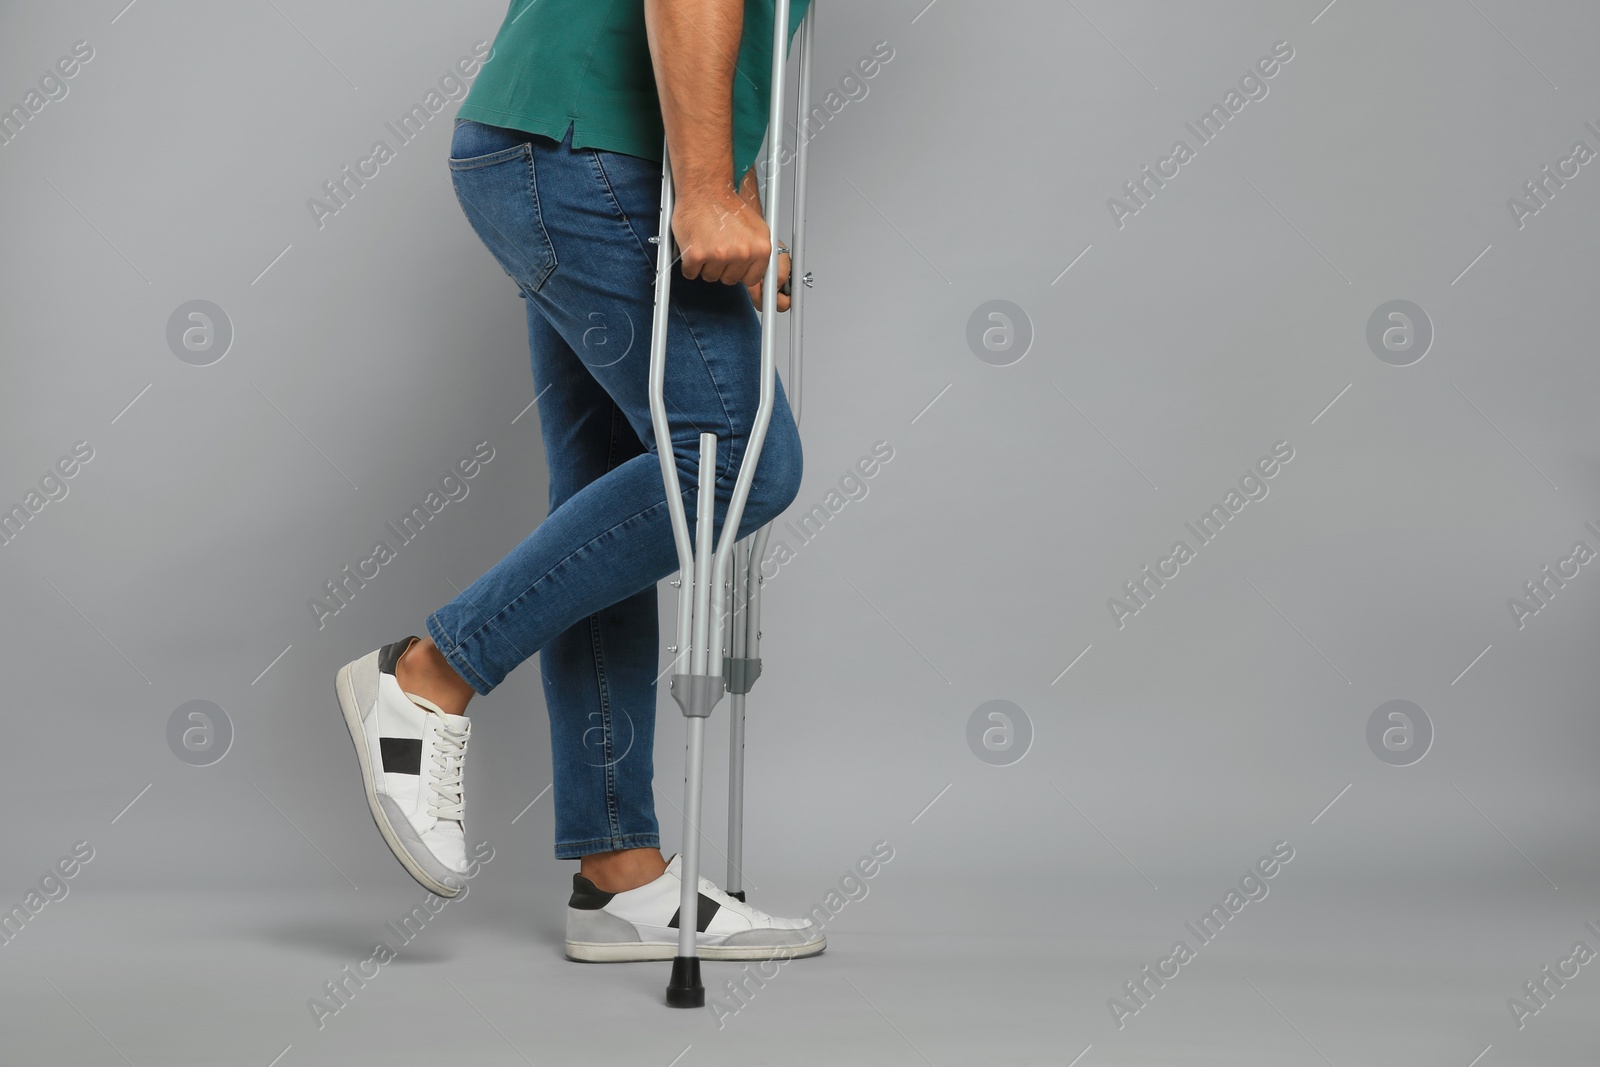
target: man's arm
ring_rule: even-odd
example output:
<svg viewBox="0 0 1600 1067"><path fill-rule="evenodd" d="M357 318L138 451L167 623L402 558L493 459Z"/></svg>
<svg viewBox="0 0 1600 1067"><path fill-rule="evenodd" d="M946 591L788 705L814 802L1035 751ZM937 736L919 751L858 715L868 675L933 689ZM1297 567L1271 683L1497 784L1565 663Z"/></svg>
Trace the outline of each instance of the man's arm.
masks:
<svg viewBox="0 0 1600 1067"><path fill-rule="evenodd" d="M644 0L644 16L677 197L672 228L680 249L683 273L687 277L754 286L761 282L772 250L766 225L735 185L732 154L732 88L743 23L743 0ZM741 184L753 190L753 173Z"/></svg>

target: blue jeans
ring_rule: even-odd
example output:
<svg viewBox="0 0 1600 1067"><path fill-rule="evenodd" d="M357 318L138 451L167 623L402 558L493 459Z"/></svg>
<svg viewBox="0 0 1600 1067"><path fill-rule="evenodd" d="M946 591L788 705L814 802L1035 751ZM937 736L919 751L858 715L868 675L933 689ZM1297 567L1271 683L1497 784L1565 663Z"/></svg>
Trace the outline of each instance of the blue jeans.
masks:
<svg viewBox="0 0 1600 1067"><path fill-rule="evenodd" d="M435 645L478 694L488 694L520 663L538 651L551 730L556 857L660 845L652 792L654 725L660 650L656 586L679 567L648 405L649 356L661 179L660 162L571 144L571 127L561 142L543 135L457 119L448 164L454 189L469 222L524 299L538 412L549 469L549 516L498 563L425 621ZM759 403L760 319L744 286L687 279L674 270L664 388L683 502L693 530L700 433L718 435L714 521L720 531ZM797 494L803 467L798 432L781 383L738 534L747 536L782 512Z"/></svg>

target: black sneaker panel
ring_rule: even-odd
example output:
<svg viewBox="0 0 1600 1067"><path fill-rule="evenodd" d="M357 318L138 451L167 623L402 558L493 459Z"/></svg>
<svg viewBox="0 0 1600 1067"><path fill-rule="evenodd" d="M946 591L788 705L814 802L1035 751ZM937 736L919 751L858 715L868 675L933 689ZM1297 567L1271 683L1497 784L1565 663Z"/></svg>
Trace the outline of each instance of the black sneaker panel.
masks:
<svg viewBox="0 0 1600 1067"><path fill-rule="evenodd" d="M720 909L721 904L703 893L699 893L698 900L697 932L705 932L713 918ZM667 927L675 929L679 926L680 907L673 915Z"/></svg>

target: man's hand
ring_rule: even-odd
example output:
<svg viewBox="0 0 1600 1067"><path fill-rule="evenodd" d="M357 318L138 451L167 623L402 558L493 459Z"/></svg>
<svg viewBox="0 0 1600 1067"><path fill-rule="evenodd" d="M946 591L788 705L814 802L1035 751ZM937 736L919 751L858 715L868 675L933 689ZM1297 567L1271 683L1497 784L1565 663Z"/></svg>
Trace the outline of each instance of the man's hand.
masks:
<svg viewBox="0 0 1600 1067"><path fill-rule="evenodd" d="M679 249L683 276L731 284L744 284L757 310L762 308L762 288L771 250L768 228L761 211L752 168L739 194L729 193L719 198L699 195L682 198L674 206L672 230ZM780 290L789 277L791 260L787 251L779 255L778 280ZM791 297L780 291L777 295L777 311L788 311Z"/></svg>
<svg viewBox="0 0 1600 1067"><path fill-rule="evenodd" d="M730 186L724 194L700 190L679 199L674 206L672 230L679 247L683 276L728 284L758 285L763 278L771 251L768 229L758 211L753 210Z"/></svg>

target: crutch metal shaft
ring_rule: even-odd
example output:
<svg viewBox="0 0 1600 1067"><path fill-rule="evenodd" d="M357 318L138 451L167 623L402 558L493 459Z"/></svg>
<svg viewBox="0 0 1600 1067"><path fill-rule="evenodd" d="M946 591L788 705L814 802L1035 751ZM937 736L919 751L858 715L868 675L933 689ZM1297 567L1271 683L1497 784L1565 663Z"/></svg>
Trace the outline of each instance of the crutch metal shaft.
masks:
<svg viewBox="0 0 1600 1067"><path fill-rule="evenodd" d="M680 872L681 878L678 957L695 957L698 908L698 876L691 873L699 870L699 831L702 791L697 786L702 781L704 716L689 714L687 718L686 780ZM714 525L716 452L717 440L715 434L703 433L700 437L693 590L696 614L695 637L698 643L693 650L692 661L695 675L704 676L709 659L704 635L707 628L705 615L712 597L707 582Z"/></svg>
<svg viewBox="0 0 1600 1067"><path fill-rule="evenodd" d="M671 274L676 259L672 254L671 220L673 203L670 157L664 144L661 216L658 238L655 303L651 341L650 396L652 423L684 585L680 590L676 671L672 679L673 696L687 719L683 840L680 852L679 942L667 991L667 1004L677 1007L700 1007L706 1002L697 955L700 815L703 781L704 721L724 693L724 604L730 561L776 399L776 309L779 261L775 212L767 212L771 250L763 281L760 401L736 475L734 487L713 550L717 438L708 432L700 435L695 541L691 547L679 490L674 445L666 415L664 389ZM790 10L789 0L775 0L768 152L769 194L776 203L781 187L782 112Z"/></svg>
<svg viewBox="0 0 1600 1067"><path fill-rule="evenodd" d="M739 679L730 678L729 821L727 855L728 863L727 892L743 900L744 783L745 779L745 694L760 672L760 570L771 529L770 522L751 537L748 557L741 559L745 594L743 618L735 617L734 623L739 647L732 662L744 671ZM803 314L806 292L811 286L811 276L805 269L805 230L806 182L809 145L809 106L816 0L811 1L797 33L799 76L794 125L797 144L791 218L790 337L787 397L797 426L801 415L803 332ZM765 211L770 223L777 213L776 186L769 184ZM772 165L770 139L776 124L769 127L769 170Z"/></svg>
<svg viewBox="0 0 1600 1067"><path fill-rule="evenodd" d="M810 120L809 106L814 35L815 0L812 0L799 31L798 59L799 71L795 116L795 132L797 140L791 222L792 241L791 258L791 286L789 370L787 385L788 398L796 424L800 423L802 402L803 315L807 292L811 286L811 275L806 269L805 214L806 210Z"/></svg>
<svg viewBox="0 0 1600 1067"><path fill-rule="evenodd" d="M693 798L684 808L684 853L694 851L697 864L700 782L704 718L714 700L703 679L704 650L694 647L697 579L705 573L709 554L709 528L714 509L715 435L702 435L697 503L698 541L691 542L680 489L674 442L667 419L664 388L672 270L676 261L671 237L674 197L670 160L664 145L662 187L651 342L649 396L652 424L679 564L680 585L673 680L674 696L686 714L686 798ZM705 1003L693 942L697 924L692 918L680 931L680 945L667 995L669 1005L689 1007ZM697 877L685 881L686 886L697 886ZM688 954L682 947L687 930ZM708 494L707 473L713 477ZM709 443L711 463L705 462ZM680 680L685 682L682 693L677 689ZM691 861L686 854L680 868Z"/></svg>
<svg viewBox="0 0 1600 1067"><path fill-rule="evenodd" d="M747 614L748 579L751 539L747 539L736 545L733 576L732 628L729 653L730 685L729 743L730 749L728 807L730 827L742 824L744 724L746 685L731 675L746 664ZM730 829L727 854L728 878L725 891L743 901L742 877L742 835L734 835Z"/></svg>
<svg viewBox="0 0 1600 1067"><path fill-rule="evenodd" d="M728 578L729 564L744 506L749 494L776 397L776 328L779 260L776 213L769 211L767 221L771 250L763 281L760 400L716 549L712 587L720 592ZM774 204L780 199L782 181L781 160L784 85L788 46L789 0L776 0L769 114L768 192ZM720 609L711 615L711 647L719 650L724 647L724 618Z"/></svg>

